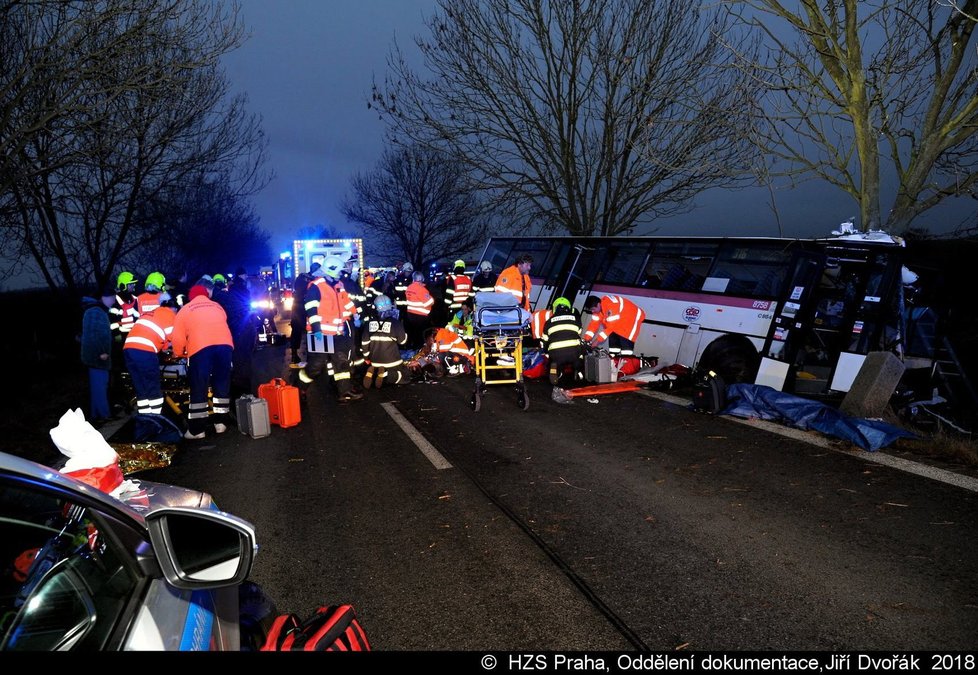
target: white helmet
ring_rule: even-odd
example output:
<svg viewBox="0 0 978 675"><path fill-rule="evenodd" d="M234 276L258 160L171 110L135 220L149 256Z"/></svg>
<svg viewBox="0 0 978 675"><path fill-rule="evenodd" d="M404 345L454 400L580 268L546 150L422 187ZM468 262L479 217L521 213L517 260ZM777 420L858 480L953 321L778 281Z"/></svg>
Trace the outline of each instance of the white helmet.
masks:
<svg viewBox="0 0 978 675"><path fill-rule="evenodd" d="M413 264L409 262L405 262L401 267L401 271L405 274L411 274L414 270Z"/></svg>
<svg viewBox="0 0 978 675"><path fill-rule="evenodd" d="M344 269L345 261L341 258L337 256L330 256L325 259L322 264L322 268L326 275L334 279L338 279L342 270Z"/></svg>
<svg viewBox="0 0 978 675"><path fill-rule="evenodd" d="M492 263L487 260L483 260L479 266L479 270L484 273L491 273L493 269Z"/></svg>
<svg viewBox="0 0 978 675"><path fill-rule="evenodd" d="M412 278L414 282L424 282L425 278L424 273L419 271L417 271L412 273Z"/></svg>

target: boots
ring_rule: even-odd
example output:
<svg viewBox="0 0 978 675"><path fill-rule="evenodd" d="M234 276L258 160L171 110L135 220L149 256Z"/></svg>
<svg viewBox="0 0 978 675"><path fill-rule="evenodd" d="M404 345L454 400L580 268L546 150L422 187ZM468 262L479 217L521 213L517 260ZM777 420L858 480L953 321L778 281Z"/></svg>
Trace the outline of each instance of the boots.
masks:
<svg viewBox="0 0 978 675"><path fill-rule="evenodd" d="M362 384L365 390L371 388L375 376L376 370L373 366L369 366L364 376Z"/></svg>
<svg viewBox="0 0 978 675"><path fill-rule="evenodd" d="M380 389L383 384L385 376L385 367L377 367L374 377L374 384L375 388Z"/></svg>

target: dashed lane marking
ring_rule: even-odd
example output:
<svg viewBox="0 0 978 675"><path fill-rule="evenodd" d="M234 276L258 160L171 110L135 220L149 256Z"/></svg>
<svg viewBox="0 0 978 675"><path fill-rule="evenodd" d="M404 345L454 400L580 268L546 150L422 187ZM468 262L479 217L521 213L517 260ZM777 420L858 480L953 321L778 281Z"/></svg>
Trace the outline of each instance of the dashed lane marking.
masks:
<svg viewBox="0 0 978 675"><path fill-rule="evenodd" d="M452 464L425 439L423 435L400 413L392 403L387 402L380 404L388 414L394 421L407 435L431 463L435 468L440 470L452 468Z"/></svg>
<svg viewBox="0 0 978 675"><path fill-rule="evenodd" d="M784 426L763 420L741 418L729 415L722 415L723 419L761 429L843 454L849 455L865 461L872 462L969 490L978 493L978 479L879 452L871 452L863 450L852 450L835 446L827 439L813 435L809 432ZM649 391L639 391L640 394L685 407L690 404L690 400L661 392Z"/></svg>

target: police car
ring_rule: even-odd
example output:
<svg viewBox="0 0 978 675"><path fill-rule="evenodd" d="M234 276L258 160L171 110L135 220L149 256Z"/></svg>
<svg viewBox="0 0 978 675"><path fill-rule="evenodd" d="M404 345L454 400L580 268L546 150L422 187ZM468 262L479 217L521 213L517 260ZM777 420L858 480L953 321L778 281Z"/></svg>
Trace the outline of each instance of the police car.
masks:
<svg viewBox="0 0 978 675"><path fill-rule="evenodd" d="M242 588L255 586L246 581L257 551L254 527L246 521L218 510L207 493L140 480L137 488L116 498L53 469L2 452L0 457L0 651L81 650L242 650L262 643L253 622L243 622L238 597Z"/></svg>

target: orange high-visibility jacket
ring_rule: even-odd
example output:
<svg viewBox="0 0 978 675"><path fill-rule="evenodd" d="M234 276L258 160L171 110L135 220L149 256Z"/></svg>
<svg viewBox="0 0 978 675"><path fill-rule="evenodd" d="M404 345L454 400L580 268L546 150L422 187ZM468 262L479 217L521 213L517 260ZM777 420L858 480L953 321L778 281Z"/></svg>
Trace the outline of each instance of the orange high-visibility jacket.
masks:
<svg viewBox="0 0 978 675"><path fill-rule="evenodd" d="M416 281L411 283L407 288L405 293L408 313L423 316L428 316L434 304L434 299L424 284Z"/></svg>
<svg viewBox="0 0 978 675"><path fill-rule="evenodd" d="M601 297L598 318L592 320L588 325L582 337L586 341L591 341L596 335L599 341L605 341L610 334L614 333L632 342L636 341L645 317L645 312L631 301L620 296L613 295Z"/></svg>
<svg viewBox="0 0 978 675"><path fill-rule="evenodd" d="M138 310L141 315L147 312L151 312L160 307L160 299L162 294L159 292L145 292L136 296Z"/></svg>
<svg viewBox="0 0 978 675"><path fill-rule="evenodd" d="M170 341L177 313L169 307L159 307L154 310L142 313L128 334L123 349L132 349L158 353L164 350Z"/></svg>
<svg viewBox="0 0 978 675"><path fill-rule="evenodd" d="M435 341L434 349L441 353L448 352L464 356L472 363L473 357L472 350L469 348L458 334L446 328L439 328L434 337Z"/></svg>
<svg viewBox="0 0 978 675"><path fill-rule="evenodd" d="M336 292L343 320L345 321L353 317L358 311L357 307L342 281L338 281L334 283L333 287Z"/></svg>
<svg viewBox="0 0 978 675"><path fill-rule="evenodd" d="M530 310L530 292L532 285L531 281L528 275L521 274L517 266L513 265L502 271L497 279L494 291L506 293L512 296L517 303L528 311Z"/></svg>
<svg viewBox="0 0 978 675"><path fill-rule="evenodd" d="M221 306L205 295L196 297L182 307L176 316L171 337L174 356L192 356L203 348L216 345L234 346L225 311Z"/></svg>
<svg viewBox="0 0 978 675"><path fill-rule="evenodd" d="M539 309L533 312L531 322L531 331L532 337L538 340L542 339L544 332L544 326L553 314L552 310L548 309Z"/></svg>
<svg viewBox="0 0 978 675"><path fill-rule="evenodd" d="M325 278L319 277L309 283L305 296L305 307L307 319L307 332L314 333L318 331L326 335L341 335L343 331L344 318L343 311L338 294Z"/></svg>

